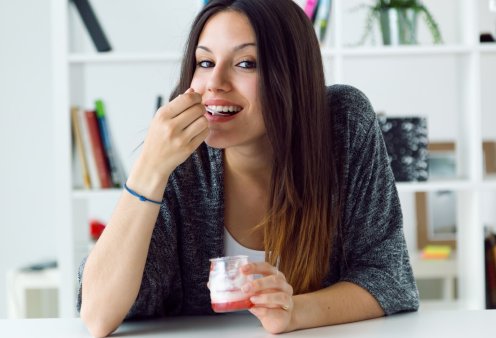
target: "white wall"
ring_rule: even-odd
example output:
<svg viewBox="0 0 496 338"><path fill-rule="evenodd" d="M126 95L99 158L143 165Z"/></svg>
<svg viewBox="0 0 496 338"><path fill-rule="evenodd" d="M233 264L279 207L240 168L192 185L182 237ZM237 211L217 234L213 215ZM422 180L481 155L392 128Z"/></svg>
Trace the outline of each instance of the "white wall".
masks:
<svg viewBox="0 0 496 338"><path fill-rule="evenodd" d="M53 154L53 122L51 110L50 27L49 0L0 0L0 188L0 318L6 317L6 270L41 260L56 257L55 227L52 220L57 207L53 205L52 187L54 180L52 173Z"/></svg>

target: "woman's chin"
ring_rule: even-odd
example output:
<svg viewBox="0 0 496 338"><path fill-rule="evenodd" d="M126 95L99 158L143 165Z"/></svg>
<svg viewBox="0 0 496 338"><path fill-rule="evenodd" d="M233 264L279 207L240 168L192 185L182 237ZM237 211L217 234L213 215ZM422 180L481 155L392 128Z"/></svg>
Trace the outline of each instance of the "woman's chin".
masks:
<svg viewBox="0 0 496 338"><path fill-rule="evenodd" d="M205 140L204 142L210 147L213 148L219 149L223 149L227 147L225 140L224 141L214 137L209 134Z"/></svg>

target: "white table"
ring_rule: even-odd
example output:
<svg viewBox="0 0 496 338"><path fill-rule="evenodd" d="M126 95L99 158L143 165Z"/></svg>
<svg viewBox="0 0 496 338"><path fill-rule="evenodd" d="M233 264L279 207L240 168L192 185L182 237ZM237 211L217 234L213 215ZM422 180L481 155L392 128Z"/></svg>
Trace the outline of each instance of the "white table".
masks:
<svg viewBox="0 0 496 338"><path fill-rule="evenodd" d="M396 338L413 337L419 338L436 337L464 338L471 337L483 338L496 336L496 310L464 311L447 311L423 311L415 313L407 313L371 320L354 323L297 331L282 335L275 336L265 332L256 318L248 314L242 314L196 317L175 317L161 320L127 323L121 326L112 336L131 338L135 337L162 338L170 337L185 338L272 338L277 337L286 338L303 337L308 338L341 337L366 338L392 337ZM89 338L90 336L80 319L22 319L20 320L0 320L0 336L11 338Z"/></svg>

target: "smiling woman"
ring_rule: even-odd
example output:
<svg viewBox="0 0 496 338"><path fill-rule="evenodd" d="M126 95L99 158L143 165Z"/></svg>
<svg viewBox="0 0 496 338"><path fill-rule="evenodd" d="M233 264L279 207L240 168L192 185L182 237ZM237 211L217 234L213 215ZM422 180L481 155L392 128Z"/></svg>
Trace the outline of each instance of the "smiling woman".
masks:
<svg viewBox="0 0 496 338"><path fill-rule="evenodd" d="M207 108L207 118L209 122L209 135L204 142L215 148L228 148L237 144L250 143L252 139L259 139L266 133L258 95L257 49L255 33L247 17L238 11L230 10L214 14L199 36L195 54L196 66L189 86L202 95L202 101ZM268 144L268 140L263 137L264 141Z"/></svg>
<svg viewBox="0 0 496 338"><path fill-rule="evenodd" d="M142 151L129 176L127 186L138 194L161 204L147 203L124 191L107 227L80 270L79 304L82 318L94 336L108 335L125 319L182 314L212 314L208 282L210 258L248 254L252 261L239 268L242 274L260 276L249 280L240 288L251 307L249 311L258 318L268 332L277 333L312 327L355 321L418 309L418 296L403 235L401 210L387 154L374 111L365 95L353 87L337 85L326 88L319 46L312 24L300 7L290 0L212 0L198 15L193 24L185 51L179 82L168 103L159 109L152 120Z"/></svg>

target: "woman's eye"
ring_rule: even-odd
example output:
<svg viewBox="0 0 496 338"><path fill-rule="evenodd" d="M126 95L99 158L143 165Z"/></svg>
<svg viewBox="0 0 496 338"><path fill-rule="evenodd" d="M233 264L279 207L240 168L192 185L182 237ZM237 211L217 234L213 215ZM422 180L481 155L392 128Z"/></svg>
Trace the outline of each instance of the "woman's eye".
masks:
<svg viewBox="0 0 496 338"><path fill-rule="evenodd" d="M214 66L213 62L206 60L202 60L197 63L197 66L201 68L209 68Z"/></svg>
<svg viewBox="0 0 496 338"><path fill-rule="evenodd" d="M238 66L245 69L255 69L256 67L256 62L250 61L240 61L242 62L238 63Z"/></svg>

